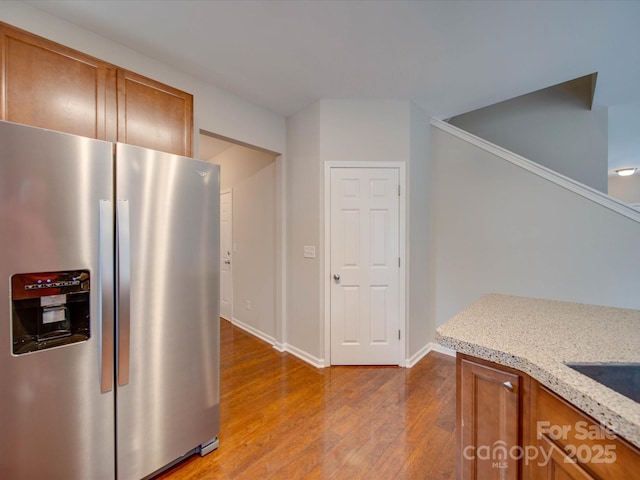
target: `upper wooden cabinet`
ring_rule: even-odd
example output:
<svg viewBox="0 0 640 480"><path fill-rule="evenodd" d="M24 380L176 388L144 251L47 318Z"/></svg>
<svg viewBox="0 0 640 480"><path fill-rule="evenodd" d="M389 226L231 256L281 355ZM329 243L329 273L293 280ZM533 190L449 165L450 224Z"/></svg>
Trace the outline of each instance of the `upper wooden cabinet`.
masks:
<svg viewBox="0 0 640 480"><path fill-rule="evenodd" d="M116 108L116 69L101 61L55 43L1 23L2 46L0 50L2 71L2 119L14 122L105 140L116 140L115 118ZM109 125L109 116L113 125Z"/></svg>
<svg viewBox="0 0 640 480"><path fill-rule="evenodd" d="M134 73L120 69L117 76L118 94L118 141L130 144L152 148L158 150L187 156L191 156L192 149L193 99L191 95Z"/></svg>
<svg viewBox="0 0 640 480"><path fill-rule="evenodd" d="M193 97L189 94L48 40L0 22L0 40L1 119L98 139L127 143L185 156L192 156L193 114Z"/></svg>

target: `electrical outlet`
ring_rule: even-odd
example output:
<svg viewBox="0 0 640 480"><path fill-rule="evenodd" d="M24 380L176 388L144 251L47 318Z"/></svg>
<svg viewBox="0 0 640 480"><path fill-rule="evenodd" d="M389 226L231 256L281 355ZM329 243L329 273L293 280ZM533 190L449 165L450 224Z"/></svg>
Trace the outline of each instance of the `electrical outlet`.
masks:
<svg viewBox="0 0 640 480"><path fill-rule="evenodd" d="M304 246L303 249L303 257L306 258L316 258L315 246Z"/></svg>
<svg viewBox="0 0 640 480"><path fill-rule="evenodd" d="M246 310L251 311L251 304L250 300L247 299L245 302L245 304Z"/></svg>

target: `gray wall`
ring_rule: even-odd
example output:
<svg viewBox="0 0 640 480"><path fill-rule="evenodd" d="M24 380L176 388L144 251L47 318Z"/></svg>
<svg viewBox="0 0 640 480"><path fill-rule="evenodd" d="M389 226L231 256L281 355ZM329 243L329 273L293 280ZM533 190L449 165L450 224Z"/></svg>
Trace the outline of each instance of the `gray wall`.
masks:
<svg viewBox="0 0 640 480"><path fill-rule="evenodd" d="M320 245L321 182L320 145L320 104L316 103L303 111L287 119L287 149L286 190L287 227L286 276L287 288L286 301L287 321L285 328L284 342L288 350L295 352L313 362L322 357L322 339L320 335L322 318L321 305L320 255L313 259L303 258L303 245ZM316 248L316 253L320 254L320 248Z"/></svg>
<svg viewBox="0 0 640 480"><path fill-rule="evenodd" d="M435 327L431 319L428 293L430 288L429 265L429 223L428 219L429 203L429 192L428 185L430 177L429 160L430 138L430 117L422 110L414 105L410 105L410 160L407 168L409 197L408 214L408 261L407 266L408 272L407 293L408 315L408 342L407 357L410 359L420 352L433 339Z"/></svg>
<svg viewBox="0 0 640 480"><path fill-rule="evenodd" d="M436 127L432 127L433 180L430 200L433 206L431 220L432 264L434 268L434 286L431 293L436 325L440 325L485 293L500 293L639 309L640 299L637 290L640 283L640 256L636 253L640 240L640 224L523 169Z"/></svg>
<svg viewBox="0 0 640 480"><path fill-rule="evenodd" d="M427 177L428 135L428 116L408 101L390 100L323 100L287 119L287 220L288 224L287 247L287 342L289 350L315 362L324 361L325 346L324 341L324 163L331 161L405 162L408 171L409 197L407 228L407 262L408 268L407 296L408 338L406 355L410 356L424 347L428 342L431 328L426 314L427 310L426 285L428 277L426 261L427 227L427 193L423 183ZM316 245L316 259L303 258L303 245Z"/></svg>
<svg viewBox="0 0 640 480"><path fill-rule="evenodd" d="M538 91L452 118L449 123L575 180L607 194L608 156L608 129L607 108L590 109L592 83L588 77L583 78Z"/></svg>

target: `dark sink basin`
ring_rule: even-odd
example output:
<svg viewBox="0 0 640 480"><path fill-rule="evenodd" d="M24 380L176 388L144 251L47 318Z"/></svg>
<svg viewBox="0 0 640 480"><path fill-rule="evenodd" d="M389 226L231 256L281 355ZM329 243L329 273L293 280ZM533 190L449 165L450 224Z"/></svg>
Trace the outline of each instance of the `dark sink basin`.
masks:
<svg viewBox="0 0 640 480"><path fill-rule="evenodd" d="M640 403L640 363L567 363L566 365L575 370L606 386L619 393L635 401Z"/></svg>

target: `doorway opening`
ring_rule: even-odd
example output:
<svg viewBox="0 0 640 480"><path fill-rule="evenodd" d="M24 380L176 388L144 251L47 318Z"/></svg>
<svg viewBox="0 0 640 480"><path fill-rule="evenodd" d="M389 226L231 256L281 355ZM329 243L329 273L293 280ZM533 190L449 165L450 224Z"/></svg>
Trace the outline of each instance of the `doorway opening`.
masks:
<svg viewBox="0 0 640 480"><path fill-rule="evenodd" d="M277 347L282 342L281 335L282 328L278 319L281 278L280 252L281 244L279 205L280 189L279 174L281 158L279 154L248 145L201 130L199 137L199 159L220 165L221 221L221 250L220 255L221 277L221 316L236 325Z"/></svg>

